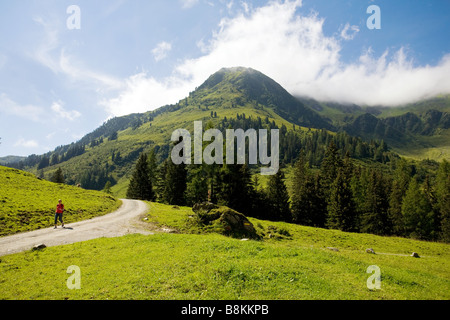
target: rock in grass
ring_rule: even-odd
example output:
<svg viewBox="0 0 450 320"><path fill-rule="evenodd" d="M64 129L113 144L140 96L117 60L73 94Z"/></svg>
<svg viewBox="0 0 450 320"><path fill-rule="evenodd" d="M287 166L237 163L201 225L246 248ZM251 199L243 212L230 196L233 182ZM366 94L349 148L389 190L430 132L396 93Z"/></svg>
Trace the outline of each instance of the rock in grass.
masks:
<svg viewBox="0 0 450 320"><path fill-rule="evenodd" d="M411 254L411 257L419 258L420 256L419 257L418 253L414 252Z"/></svg>
<svg viewBox="0 0 450 320"><path fill-rule="evenodd" d="M368 248L367 250L366 248L366 253L376 254L375 253L375 252L372 248Z"/></svg>
<svg viewBox="0 0 450 320"><path fill-rule="evenodd" d="M334 247L327 247L327 249L330 249L328 250L339 252L339 249Z"/></svg>
<svg viewBox="0 0 450 320"><path fill-rule="evenodd" d="M45 244L38 244L34 246L32 250L32 251L41 250L47 247L46 246Z"/></svg>
<svg viewBox="0 0 450 320"><path fill-rule="evenodd" d="M252 223L248 220L246 216L232 209L225 206L219 206L209 202L204 202L195 204L192 209L200 219L203 224L212 226L220 233L239 238L243 237L248 238L257 238L258 236Z"/></svg>

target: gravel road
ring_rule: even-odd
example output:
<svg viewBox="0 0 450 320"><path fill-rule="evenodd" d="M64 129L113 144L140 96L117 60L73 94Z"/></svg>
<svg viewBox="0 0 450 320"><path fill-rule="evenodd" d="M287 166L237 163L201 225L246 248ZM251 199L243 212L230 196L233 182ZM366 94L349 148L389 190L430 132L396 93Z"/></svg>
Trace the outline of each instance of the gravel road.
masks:
<svg viewBox="0 0 450 320"><path fill-rule="evenodd" d="M49 228L2 237L0 237L0 256L11 254L32 249L35 245L44 244L48 247L84 241L102 237L116 237L131 233L152 234L145 226L141 219L149 209L147 205L143 201L121 199L123 203L118 210L106 215L79 222L68 224L63 228L59 225L57 229Z"/></svg>

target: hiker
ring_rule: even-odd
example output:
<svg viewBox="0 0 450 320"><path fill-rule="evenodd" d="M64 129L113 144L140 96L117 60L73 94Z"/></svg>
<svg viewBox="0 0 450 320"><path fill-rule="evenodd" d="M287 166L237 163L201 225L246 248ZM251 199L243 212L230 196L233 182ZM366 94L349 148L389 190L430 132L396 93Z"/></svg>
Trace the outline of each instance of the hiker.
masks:
<svg viewBox="0 0 450 320"><path fill-rule="evenodd" d="M55 216L55 230L57 227L57 223L58 217L61 223L62 223L62 227L64 228L64 224L62 216L63 216L63 212L65 211L64 206L62 203L62 202L61 198L58 202L56 209Z"/></svg>

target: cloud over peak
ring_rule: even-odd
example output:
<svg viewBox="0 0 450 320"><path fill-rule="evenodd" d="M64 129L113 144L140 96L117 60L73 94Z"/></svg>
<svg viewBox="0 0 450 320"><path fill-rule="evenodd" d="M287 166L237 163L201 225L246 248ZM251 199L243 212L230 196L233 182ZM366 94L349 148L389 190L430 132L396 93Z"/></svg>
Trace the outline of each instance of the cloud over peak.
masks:
<svg viewBox="0 0 450 320"><path fill-rule="evenodd" d="M145 73L137 74L126 79L124 88L115 98L102 100L102 104L115 115L121 115L133 112L143 112L170 103L174 103L183 98L212 74L223 67L245 66L261 71L278 82L292 94L306 96L324 101L335 101L371 105L398 105L437 95L443 93L450 93L450 55L444 56L436 66L415 66L402 48L394 52L385 51L380 57L373 56L369 49L361 55L358 60L350 63L341 61L341 49L360 32L359 27L347 23L332 36L326 36L323 30L324 20L318 13L302 14L297 10L301 7L301 1L288 1L272 1L264 7L255 8L249 7L233 17L222 19L217 31L213 32L209 40L201 40L201 56L183 60L175 67L171 76L160 81ZM164 58L164 53L172 47L162 43L153 52L156 60Z"/></svg>

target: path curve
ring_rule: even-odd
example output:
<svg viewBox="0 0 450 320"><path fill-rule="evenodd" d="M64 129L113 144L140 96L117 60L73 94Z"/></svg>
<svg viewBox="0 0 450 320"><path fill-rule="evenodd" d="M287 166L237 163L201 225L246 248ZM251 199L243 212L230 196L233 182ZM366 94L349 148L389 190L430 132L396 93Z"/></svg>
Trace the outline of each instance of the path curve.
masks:
<svg viewBox="0 0 450 320"><path fill-rule="evenodd" d="M132 233L151 234L153 233L145 229L141 218L149 209L148 205L142 201L136 200L120 199L123 203L119 209L109 214L78 222L66 224L64 229L60 225L56 230L52 227L33 231L16 234L10 236L0 237L0 256L6 255L28 250L39 244L45 244L47 247L68 244L103 237L117 237Z"/></svg>

